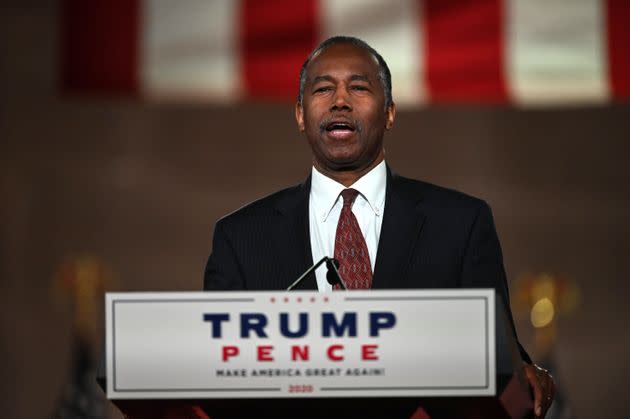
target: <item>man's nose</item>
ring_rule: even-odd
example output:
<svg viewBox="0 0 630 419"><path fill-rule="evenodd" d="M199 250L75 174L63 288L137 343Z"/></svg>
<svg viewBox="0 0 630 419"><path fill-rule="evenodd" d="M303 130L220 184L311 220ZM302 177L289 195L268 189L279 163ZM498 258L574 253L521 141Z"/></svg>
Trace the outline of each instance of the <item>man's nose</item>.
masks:
<svg viewBox="0 0 630 419"><path fill-rule="evenodd" d="M348 111L352 110L352 108L350 100L347 89L340 87L336 89L335 93L331 107L330 111L337 111L341 110Z"/></svg>

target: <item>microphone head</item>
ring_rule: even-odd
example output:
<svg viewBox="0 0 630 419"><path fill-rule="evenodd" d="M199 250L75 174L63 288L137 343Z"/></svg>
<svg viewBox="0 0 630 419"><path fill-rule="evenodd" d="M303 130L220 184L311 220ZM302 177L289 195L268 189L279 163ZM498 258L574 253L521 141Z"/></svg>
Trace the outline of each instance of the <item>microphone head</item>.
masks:
<svg viewBox="0 0 630 419"><path fill-rule="evenodd" d="M326 261L327 269L326 278L328 283L333 286L338 285L342 285L336 271L340 267L339 261L333 258L328 258Z"/></svg>
<svg viewBox="0 0 630 419"><path fill-rule="evenodd" d="M333 286L334 286L339 283L339 281L334 271L330 269L329 269L326 274L326 278L328 283Z"/></svg>
<svg viewBox="0 0 630 419"><path fill-rule="evenodd" d="M334 287L337 283L338 282L337 277L334 272L329 269L327 273L326 271L326 281L328 281L328 283Z"/></svg>

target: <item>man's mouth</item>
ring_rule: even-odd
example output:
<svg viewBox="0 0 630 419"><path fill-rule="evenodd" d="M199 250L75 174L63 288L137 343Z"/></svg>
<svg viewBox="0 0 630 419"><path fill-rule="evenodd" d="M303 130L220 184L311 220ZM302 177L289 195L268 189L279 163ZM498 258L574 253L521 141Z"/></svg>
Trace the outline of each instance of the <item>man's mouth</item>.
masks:
<svg viewBox="0 0 630 419"><path fill-rule="evenodd" d="M357 132L357 126L354 122L346 120L333 120L331 121L327 121L322 125L328 136L337 139L344 139L348 138L353 135L356 130Z"/></svg>

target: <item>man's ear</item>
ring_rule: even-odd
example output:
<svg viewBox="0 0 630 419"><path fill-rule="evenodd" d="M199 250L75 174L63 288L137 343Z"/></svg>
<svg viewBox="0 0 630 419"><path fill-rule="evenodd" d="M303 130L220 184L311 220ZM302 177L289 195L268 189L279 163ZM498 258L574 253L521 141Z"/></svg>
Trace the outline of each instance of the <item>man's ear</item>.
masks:
<svg viewBox="0 0 630 419"><path fill-rule="evenodd" d="M390 130L393 126L396 114L396 106L394 102L392 102L388 107L386 110L386 124L385 126L386 130Z"/></svg>
<svg viewBox="0 0 630 419"><path fill-rule="evenodd" d="M303 109L301 103L298 101L295 106L295 116L299 131L304 132L305 130Z"/></svg>

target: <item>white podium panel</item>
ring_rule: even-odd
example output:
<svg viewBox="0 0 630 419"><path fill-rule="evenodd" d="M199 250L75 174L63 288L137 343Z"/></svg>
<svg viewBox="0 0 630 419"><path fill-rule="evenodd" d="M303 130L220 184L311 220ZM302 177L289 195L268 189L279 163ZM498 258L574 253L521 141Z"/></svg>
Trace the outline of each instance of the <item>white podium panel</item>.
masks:
<svg viewBox="0 0 630 419"><path fill-rule="evenodd" d="M460 290L420 290L356 291L324 293L310 292L215 292L168 293L107 293L106 300L107 395L110 399L352 397L453 396L495 396L495 290Z"/></svg>

